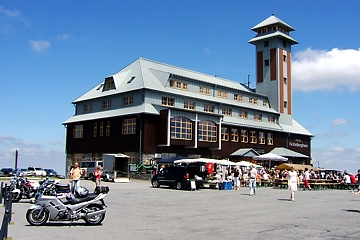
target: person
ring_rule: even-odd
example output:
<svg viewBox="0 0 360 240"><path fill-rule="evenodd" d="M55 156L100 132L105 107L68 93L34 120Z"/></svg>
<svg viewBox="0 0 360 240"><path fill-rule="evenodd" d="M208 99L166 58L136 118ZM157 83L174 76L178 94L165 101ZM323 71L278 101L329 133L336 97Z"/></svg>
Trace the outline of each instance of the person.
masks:
<svg viewBox="0 0 360 240"><path fill-rule="evenodd" d="M249 172L249 176L250 180L249 178L250 195L251 196L256 194L256 182L257 172L256 168L253 167L253 163L252 165L251 163Z"/></svg>
<svg viewBox="0 0 360 240"><path fill-rule="evenodd" d="M94 172L96 187L100 186L101 180L101 166L98 165L95 170Z"/></svg>
<svg viewBox="0 0 360 240"><path fill-rule="evenodd" d="M240 190L240 178L239 180L240 175L240 171L241 171L237 165L234 169L233 176L234 186L234 190Z"/></svg>
<svg viewBox="0 0 360 240"><path fill-rule="evenodd" d="M358 181L357 179L358 182L358 190L357 194L360 194L360 169L358 169L357 176Z"/></svg>
<svg viewBox="0 0 360 240"><path fill-rule="evenodd" d="M79 163L77 162L75 162L74 166L75 167L70 170L70 176L71 190L74 195L76 189L80 186L80 179L83 174L83 170L81 168L80 170Z"/></svg>
<svg viewBox="0 0 360 240"><path fill-rule="evenodd" d="M304 191L307 189L309 189L309 191L312 190L309 183L310 178L310 174L307 167L306 169L305 167L304 176Z"/></svg>
<svg viewBox="0 0 360 240"><path fill-rule="evenodd" d="M165 167L165 166L166 165L162 164L159 170L159 173L162 173Z"/></svg>
<svg viewBox="0 0 360 240"><path fill-rule="evenodd" d="M298 175L293 166L291 166L291 170L288 174L288 188L291 192L291 198L290 196L291 201L295 201L295 191L297 191L297 188L299 184L299 180Z"/></svg>

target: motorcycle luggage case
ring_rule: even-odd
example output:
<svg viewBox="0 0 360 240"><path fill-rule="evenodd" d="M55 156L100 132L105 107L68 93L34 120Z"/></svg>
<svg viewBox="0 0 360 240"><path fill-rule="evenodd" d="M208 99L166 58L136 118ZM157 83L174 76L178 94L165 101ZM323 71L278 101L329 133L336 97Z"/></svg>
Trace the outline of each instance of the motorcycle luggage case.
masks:
<svg viewBox="0 0 360 240"><path fill-rule="evenodd" d="M97 186L94 191L95 194L106 193L110 192L109 191L109 187L107 186Z"/></svg>
<svg viewBox="0 0 360 240"><path fill-rule="evenodd" d="M65 185L56 184L55 187L57 192L60 193L68 193L70 192L70 188L69 184Z"/></svg>

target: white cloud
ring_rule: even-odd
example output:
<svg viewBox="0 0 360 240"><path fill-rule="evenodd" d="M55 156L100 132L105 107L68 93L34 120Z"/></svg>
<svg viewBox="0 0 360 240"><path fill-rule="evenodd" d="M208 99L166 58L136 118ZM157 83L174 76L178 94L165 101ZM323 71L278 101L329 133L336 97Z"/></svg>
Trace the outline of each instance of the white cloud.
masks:
<svg viewBox="0 0 360 240"><path fill-rule="evenodd" d="M341 49L335 48L329 51L312 49L311 47L306 50L294 53L294 56L292 64L292 69L293 85L294 89L306 91L316 90L347 89L351 91L355 91L360 90L360 49Z"/></svg>
<svg viewBox="0 0 360 240"><path fill-rule="evenodd" d="M7 17L17 19L15 18L20 19L22 15L21 11L17 9L13 10L14 11L4 9L0 4L0 13L1 15L5 15Z"/></svg>
<svg viewBox="0 0 360 240"><path fill-rule="evenodd" d="M0 160L2 167L14 167L15 155L15 150L18 150L19 154L18 159L18 167L27 167L31 165L52 168L56 169L60 173L64 173L65 167L65 156L63 146L55 148L57 150L52 150L41 144L28 141L20 139L5 135L1 135L0 138ZM60 141L54 141L57 142L62 142Z"/></svg>
<svg viewBox="0 0 360 240"><path fill-rule="evenodd" d="M332 126L338 126L345 125L349 123L347 119L334 119L331 123Z"/></svg>
<svg viewBox="0 0 360 240"><path fill-rule="evenodd" d="M31 39L30 44L34 51L38 52L42 52L46 50L46 49L50 47L50 42L46 41L36 41L32 40Z"/></svg>
<svg viewBox="0 0 360 240"><path fill-rule="evenodd" d="M332 147L331 150L335 152L343 152L346 150L342 147Z"/></svg>
<svg viewBox="0 0 360 240"><path fill-rule="evenodd" d="M211 52L209 48L204 48L204 53L206 54L210 54Z"/></svg>

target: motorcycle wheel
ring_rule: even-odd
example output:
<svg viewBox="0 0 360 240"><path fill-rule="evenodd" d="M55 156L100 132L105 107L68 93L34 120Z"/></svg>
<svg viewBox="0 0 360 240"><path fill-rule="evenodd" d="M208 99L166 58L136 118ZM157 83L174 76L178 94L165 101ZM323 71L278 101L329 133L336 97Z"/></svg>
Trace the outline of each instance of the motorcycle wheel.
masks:
<svg viewBox="0 0 360 240"><path fill-rule="evenodd" d="M29 224L33 226L39 226L43 225L48 221L49 215L48 211L45 208L39 216L39 214L41 210L39 209L29 209L26 214L26 218Z"/></svg>
<svg viewBox="0 0 360 240"><path fill-rule="evenodd" d="M103 221L105 217L105 213L90 217L85 217L84 219L87 224L92 225L99 225ZM92 204L86 207L86 211L91 212L93 212L98 211L103 209L103 206L96 204Z"/></svg>
<svg viewBox="0 0 360 240"><path fill-rule="evenodd" d="M19 202L20 201L22 197L22 193L12 193L12 202Z"/></svg>

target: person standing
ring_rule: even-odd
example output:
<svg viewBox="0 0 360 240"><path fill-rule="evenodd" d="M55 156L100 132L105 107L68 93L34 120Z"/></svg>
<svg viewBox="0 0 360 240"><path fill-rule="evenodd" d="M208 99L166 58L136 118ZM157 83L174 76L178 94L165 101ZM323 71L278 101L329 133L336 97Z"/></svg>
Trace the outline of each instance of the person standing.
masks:
<svg viewBox="0 0 360 240"><path fill-rule="evenodd" d="M312 190L309 183L310 178L310 174L307 167L306 169L305 167L304 178L304 191L307 189L309 189L309 191Z"/></svg>
<svg viewBox="0 0 360 240"><path fill-rule="evenodd" d="M357 176L358 190L356 194L360 194L360 169L358 169Z"/></svg>
<svg viewBox="0 0 360 240"><path fill-rule="evenodd" d="M295 201L295 190L296 192L299 184L299 180L298 175L293 166L292 165L291 170L288 174L288 188L291 192L291 197L289 198L293 201Z"/></svg>
<svg viewBox="0 0 360 240"><path fill-rule="evenodd" d="M70 176L71 190L74 195L76 189L80 186L80 179L83 173L84 172L80 169L79 164L78 162L75 162L74 167L70 172Z"/></svg>
<svg viewBox="0 0 360 240"><path fill-rule="evenodd" d="M250 165L249 176L249 182L250 192L250 196L255 195L256 193L256 182L257 172L256 168L253 167L253 164Z"/></svg>
<svg viewBox="0 0 360 240"><path fill-rule="evenodd" d="M98 165L95 171L94 172L96 187L99 187L101 182L101 166Z"/></svg>
<svg viewBox="0 0 360 240"><path fill-rule="evenodd" d="M234 169L233 176L234 186L234 190L240 190L240 178L239 180L240 175L240 171L238 166L237 165Z"/></svg>

